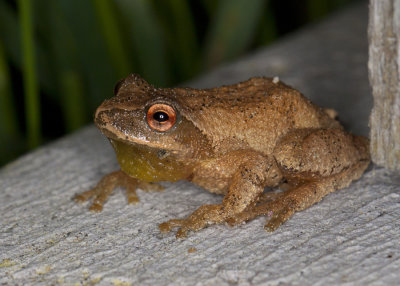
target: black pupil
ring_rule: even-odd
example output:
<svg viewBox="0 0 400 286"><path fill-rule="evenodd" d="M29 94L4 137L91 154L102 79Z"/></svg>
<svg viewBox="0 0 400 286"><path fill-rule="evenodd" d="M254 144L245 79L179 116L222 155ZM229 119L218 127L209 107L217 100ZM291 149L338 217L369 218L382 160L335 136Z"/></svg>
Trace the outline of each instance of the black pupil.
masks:
<svg viewBox="0 0 400 286"><path fill-rule="evenodd" d="M169 117L167 113L161 111L157 111L159 112L154 113L153 117L156 121L160 122L164 122L169 120Z"/></svg>

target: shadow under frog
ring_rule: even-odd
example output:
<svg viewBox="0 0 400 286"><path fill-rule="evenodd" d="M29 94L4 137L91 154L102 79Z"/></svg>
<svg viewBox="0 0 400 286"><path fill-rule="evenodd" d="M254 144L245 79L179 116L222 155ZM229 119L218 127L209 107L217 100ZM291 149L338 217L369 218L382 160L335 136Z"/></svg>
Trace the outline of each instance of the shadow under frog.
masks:
<svg viewBox="0 0 400 286"><path fill-rule="evenodd" d="M299 92L276 79L266 78L255 78L233 85L209 89L173 88L155 88L135 73L117 83L114 92L115 96L103 102L96 112L95 124L109 139L115 150L121 170L105 175L94 188L75 197L77 201L93 200L90 210L100 212L106 200L116 187L126 188L128 203L139 202L136 192L137 188L149 191L158 191L162 188L156 182L167 181L188 180L214 193L225 195L222 204L203 205L185 219L172 219L159 225L161 231L166 232L178 227L177 237L185 237L188 231L197 231L209 225L225 222L235 225L261 215L268 215L265 230L273 231L298 211L302 210L321 200L324 196L338 189L346 187L354 180L360 177L370 162L369 143L366 138L347 133L335 118L335 111L321 108L312 103ZM284 184L287 190L279 193L264 193L264 187L276 187Z"/></svg>

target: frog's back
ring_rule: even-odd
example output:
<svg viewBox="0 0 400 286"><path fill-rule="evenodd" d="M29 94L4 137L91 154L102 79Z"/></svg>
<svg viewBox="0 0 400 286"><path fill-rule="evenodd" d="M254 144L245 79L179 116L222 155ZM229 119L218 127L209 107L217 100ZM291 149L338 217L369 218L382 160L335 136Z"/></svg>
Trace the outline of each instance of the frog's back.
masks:
<svg viewBox="0 0 400 286"><path fill-rule="evenodd" d="M247 81L233 85L203 90L189 89L176 89L176 102L181 102L181 115L192 121L214 144L217 150L224 152L231 150L245 148L251 148L266 154L271 153L279 137L292 129L305 128L340 128L340 124L320 108L312 103L299 92L276 79L266 78L252 78Z"/></svg>

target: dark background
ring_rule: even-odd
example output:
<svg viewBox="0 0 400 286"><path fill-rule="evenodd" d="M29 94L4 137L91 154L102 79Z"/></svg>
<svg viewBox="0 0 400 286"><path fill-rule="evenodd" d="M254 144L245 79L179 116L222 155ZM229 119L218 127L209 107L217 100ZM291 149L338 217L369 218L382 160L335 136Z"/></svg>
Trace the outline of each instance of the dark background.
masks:
<svg viewBox="0 0 400 286"><path fill-rule="evenodd" d="M171 86L191 78L200 73L205 73L215 66L270 43L308 23L317 21L354 0L201 0L197 1L173 0L26 0L14 1L0 0L0 166L29 150L91 122L94 111L104 98L111 97L114 84L121 78L132 72L140 73L147 81L157 86Z"/></svg>

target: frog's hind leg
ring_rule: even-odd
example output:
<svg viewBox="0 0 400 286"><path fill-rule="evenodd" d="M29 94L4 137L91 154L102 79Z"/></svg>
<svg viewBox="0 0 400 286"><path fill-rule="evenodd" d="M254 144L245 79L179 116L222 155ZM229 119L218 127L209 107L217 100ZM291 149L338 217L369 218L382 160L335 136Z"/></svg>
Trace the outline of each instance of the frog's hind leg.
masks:
<svg viewBox="0 0 400 286"><path fill-rule="evenodd" d="M291 179L291 188L272 200L261 202L232 218L227 222L233 225L249 220L261 214L270 217L264 229L273 231L292 216L295 212L305 209L318 202L326 195L336 190L346 187L354 180L360 177L369 164L368 141L364 138L351 135L339 129L331 130L299 130L287 137L282 139L276 150L276 158L286 177Z"/></svg>
<svg viewBox="0 0 400 286"><path fill-rule="evenodd" d="M94 212L99 212L103 210L103 206L107 199L117 187L121 187L125 188L128 204L131 204L139 202L139 198L138 198L136 193L136 189L139 188L145 191L160 191L164 188L158 184L142 182L138 180L131 177L125 173L123 171L119 170L104 176L93 189L84 192L75 196L74 199L77 202L83 202L89 200L93 198L93 201L89 209Z"/></svg>
<svg viewBox="0 0 400 286"><path fill-rule="evenodd" d="M273 231L290 218L295 212L303 210L320 201L326 195L338 189L347 187L353 179L360 177L370 162L362 161L338 174L315 181L306 182L281 193L274 199L261 202L256 205L252 208L249 208L235 217L230 219L227 221L231 226L239 224L259 216L263 215L268 217L265 227L266 231Z"/></svg>

